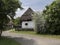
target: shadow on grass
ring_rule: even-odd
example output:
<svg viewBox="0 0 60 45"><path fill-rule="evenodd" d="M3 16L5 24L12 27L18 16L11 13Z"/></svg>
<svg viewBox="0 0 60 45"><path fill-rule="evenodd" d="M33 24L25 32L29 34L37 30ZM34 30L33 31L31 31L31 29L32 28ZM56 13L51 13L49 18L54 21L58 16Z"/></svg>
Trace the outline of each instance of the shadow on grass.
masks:
<svg viewBox="0 0 60 45"><path fill-rule="evenodd" d="M16 41L21 43L21 45L37 45L35 41L32 39L22 38L24 37L16 38L18 37L14 38Z"/></svg>
<svg viewBox="0 0 60 45"><path fill-rule="evenodd" d="M38 44L34 41L36 40L26 38L20 37L13 37L7 36L8 38L12 38L13 39L22 45L36 45Z"/></svg>
<svg viewBox="0 0 60 45"><path fill-rule="evenodd" d="M1 38L0 36L0 45L20 45L18 42L10 38L2 36Z"/></svg>

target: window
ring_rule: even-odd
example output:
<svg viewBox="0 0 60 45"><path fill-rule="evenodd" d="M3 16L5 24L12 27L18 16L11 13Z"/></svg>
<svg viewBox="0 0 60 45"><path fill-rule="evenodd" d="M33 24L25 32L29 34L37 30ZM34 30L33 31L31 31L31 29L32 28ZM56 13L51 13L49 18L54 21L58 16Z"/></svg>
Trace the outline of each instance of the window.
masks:
<svg viewBox="0 0 60 45"><path fill-rule="evenodd" d="M26 27L28 24L29 23L25 23Z"/></svg>

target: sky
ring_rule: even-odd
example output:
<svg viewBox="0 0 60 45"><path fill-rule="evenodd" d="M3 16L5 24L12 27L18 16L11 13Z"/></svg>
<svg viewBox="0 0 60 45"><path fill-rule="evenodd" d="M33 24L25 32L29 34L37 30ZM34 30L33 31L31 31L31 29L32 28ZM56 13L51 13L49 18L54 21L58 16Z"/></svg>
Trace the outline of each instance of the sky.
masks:
<svg viewBox="0 0 60 45"><path fill-rule="evenodd" d="M22 4L21 6L25 9L21 10L19 8L16 12L16 16L13 18L21 17L21 16L29 7L34 11L43 11L45 8L45 6L49 5L54 1L52 0L18 0L23 3Z"/></svg>

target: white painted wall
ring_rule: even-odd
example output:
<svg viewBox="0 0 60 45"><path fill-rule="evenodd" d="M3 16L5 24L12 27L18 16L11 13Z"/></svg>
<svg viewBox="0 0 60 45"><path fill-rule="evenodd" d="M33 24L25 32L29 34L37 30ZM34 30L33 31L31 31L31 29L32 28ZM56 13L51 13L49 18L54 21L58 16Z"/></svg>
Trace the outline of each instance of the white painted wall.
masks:
<svg viewBox="0 0 60 45"><path fill-rule="evenodd" d="M35 23L32 21L23 21L22 24L22 28L34 29L33 28L35 27ZM28 23L28 25L25 25L25 23Z"/></svg>

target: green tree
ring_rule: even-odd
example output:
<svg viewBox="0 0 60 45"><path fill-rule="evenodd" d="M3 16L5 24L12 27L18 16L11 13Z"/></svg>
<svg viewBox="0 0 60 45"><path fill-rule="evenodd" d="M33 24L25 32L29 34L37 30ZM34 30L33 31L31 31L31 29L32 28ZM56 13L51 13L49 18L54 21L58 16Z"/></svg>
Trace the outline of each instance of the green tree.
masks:
<svg viewBox="0 0 60 45"><path fill-rule="evenodd" d="M35 29L34 30L37 34L45 32L44 26L45 22L44 17L41 12L37 12L33 14L33 20L35 23Z"/></svg>
<svg viewBox="0 0 60 45"><path fill-rule="evenodd" d="M46 6L46 10L43 11L43 15L45 16L46 22L46 26L45 24L47 33L54 34L60 34L60 1L58 0L57 0L55 1L51 4L52 5Z"/></svg>
<svg viewBox="0 0 60 45"><path fill-rule="evenodd" d="M13 19L13 17L15 16L15 12L17 10L17 8L21 8L21 4L20 5L18 0L0 0L0 35L1 35L3 29L5 29L3 28L4 24L7 24L9 22L9 18L7 17L10 16ZM7 15L8 15L8 16Z"/></svg>
<svg viewBox="0 0 60 45"><path fill-rule="evenodd" d="M21 23L20 18L19 16L18 18L17 18L13 20L15 26L16 25L20 25L20 21Z"/></svg>

